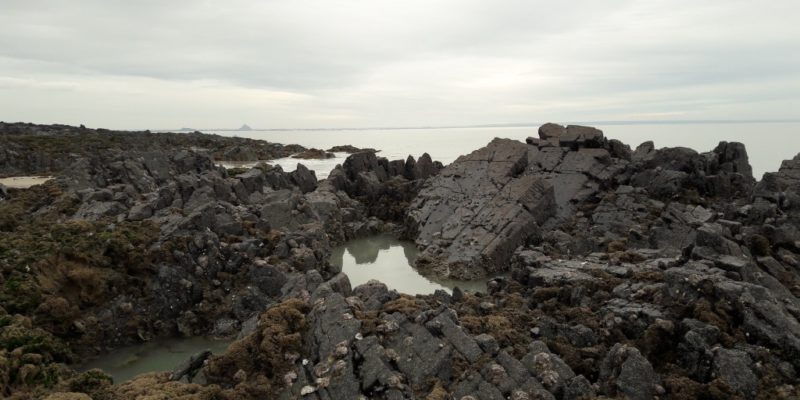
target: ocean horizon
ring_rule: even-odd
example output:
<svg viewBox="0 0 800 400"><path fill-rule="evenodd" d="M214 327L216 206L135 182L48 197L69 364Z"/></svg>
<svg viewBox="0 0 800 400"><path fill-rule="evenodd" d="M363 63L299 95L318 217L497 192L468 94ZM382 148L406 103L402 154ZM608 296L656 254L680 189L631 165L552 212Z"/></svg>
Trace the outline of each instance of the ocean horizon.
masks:
<svg viewBox="0 0 800 400"><path fill-rule="evenodd" d="M482 147L496 137L513 139L523 141L529 136L537 137L539 124L514 126L498 124L467 127L446 127L424 128L420 127L394 128L257 129L247 130L201 130L207 133L264 140L284 144L297 144L311 148L327 149L333 146L347 144L362 148L374 148L381 151L380 155L389 159L405 159L410 155L416 158L425 153L446 165L463 155ZM794 158L800 151L800 121L774 120L769 122L751 120L730 122L705 121L699 122L680 121L639 123L634 121L622 122L574 123L594 126L602 130L607 138L620 140L634 149L643 142L653 141L657 148L670 147L687 147L699 152L711 151L722 141L745 143L755 178L760 180L764 173L778 170L783 160ZM281 160L280 165L292 171L297 162L316 167L317 173L323 177L338 163L343 162L343 156L327 160Z"/></svg>

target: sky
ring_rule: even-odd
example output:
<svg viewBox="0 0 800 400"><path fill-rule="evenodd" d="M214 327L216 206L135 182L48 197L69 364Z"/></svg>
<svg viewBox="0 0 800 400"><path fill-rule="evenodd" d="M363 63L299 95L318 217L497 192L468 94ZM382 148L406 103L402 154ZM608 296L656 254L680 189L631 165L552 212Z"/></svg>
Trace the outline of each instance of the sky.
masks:
<svg viewBox="0 0 800 400"><path fill-rule="evenodd" d="M557 2L533 0L288 0L284 1L112 0L0 0L0 120L68 124L119 129L234 128L245 123L255 128L318 128L465 125L554 121L731 120L800 119L800 0L749 1L623 0Z"/></svg>

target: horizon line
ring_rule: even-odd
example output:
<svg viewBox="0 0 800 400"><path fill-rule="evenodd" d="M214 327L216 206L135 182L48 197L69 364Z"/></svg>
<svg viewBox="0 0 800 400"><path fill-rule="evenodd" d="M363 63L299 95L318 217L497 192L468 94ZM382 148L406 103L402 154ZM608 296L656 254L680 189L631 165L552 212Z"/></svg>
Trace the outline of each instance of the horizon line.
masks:
<svg viewBox="0 0 800 400"><path fill-rule="evenodd" d="M378 130L410 130L433 129L458 129L538 127L545 123L523 122L521 123L503 123L460 125L383 126L361 127L319 128L304 128L300 127L290 128L252 128L248 129L234 128L190 128L166 129L153 129L156 132L255 132L308 131L355 131ZM564 125L670 125L693 124L732 124L781 123L799 123L800 119L759 119L737 120L714 119L710 120L608 120L586 121L565 121L556 123Z"/></svg>

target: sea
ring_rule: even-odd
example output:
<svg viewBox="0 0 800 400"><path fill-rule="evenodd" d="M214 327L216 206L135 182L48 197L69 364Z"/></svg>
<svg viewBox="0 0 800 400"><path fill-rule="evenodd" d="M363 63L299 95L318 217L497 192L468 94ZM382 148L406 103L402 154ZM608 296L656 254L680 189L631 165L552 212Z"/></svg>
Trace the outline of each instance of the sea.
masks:
<svg viewBox="0 0 800 400"><path fill-rule="evenodd" d="M496 137L514 139L522 141L531 136L537 137L538 124L529 126L446 128L416 128L295 130L203 131L222 135L244 137L286 144L298 144L311 148L327 149L333 146L347 144L362 148L372 148L380 150L379 156L392 160L405 158L410 155L416 158L425 153L446 165L452 162L461 155L467 154L484 146ZM602 130L606 137L620 140L634 148L646 141L653 141L657 147L688 147L700 152L713 150L721 141L733 141L745 143L755 178L760 179L763 173L777 170L783 160L795 157L800 151L800 122L726 122L666 123L591 123ZM336 165L343 162L348 154L338 152L335 158L323 160L301 160L290 158L274 160L270 163L281 165L286 172L294 170L298 162L315 171L319 179L325 178Z"/></svg>

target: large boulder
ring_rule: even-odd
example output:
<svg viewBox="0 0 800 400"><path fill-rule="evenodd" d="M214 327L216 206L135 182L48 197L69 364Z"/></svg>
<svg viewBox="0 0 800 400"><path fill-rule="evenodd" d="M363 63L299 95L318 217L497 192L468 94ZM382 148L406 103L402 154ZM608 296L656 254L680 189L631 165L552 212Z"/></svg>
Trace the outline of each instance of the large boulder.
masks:
<svg viewBox="0 0 800 400"><path fill-rule="evenodd" d="M594 201L603 189L614 186L618 175L625 171L632 156L629 148L617 142L609 143L601 131L589 127L546 124L539 129L539 139L530 138L523 143L507 139L495 139L485 147L458 159L434 177L428 179L409 208L406 224L409 234L424 251L418 262L420 267L432 269L439 274L468 279L507 269L512 252L520 245L576 213L579 205Z"/></svg>
<svg viewBox="0 0 800 400"><path fill-rule="evenodd" d="M416 162L412 170L413 174L411 179L426 179L431 176L439 172L428 153L424 153Z"/></svg>
<svg viewBox="0 0 800 400"><path fill-rule="evenodd" d="M649 361L641 354L637 348L617 343L609 352L600 365L600 381L604 383L603 388L607 395L636 400L652 400L656 394L656 386L660 382Z"/></svg>
<svg viewBox="0 0 800 400"><path fill-rule="evenodd" d="M634 186L645 188L657 198L666 198L699 196L728 197L738 197L748 194L755 183L744 144L733 142L721 142L713 151L702 153L683 147L655 149L652 142L647 142L638 148L633 154L630 171L631 177L630 183Z"/></svg>
<svg viewBox="0 0 800 400"><path fill-rule="evenodd" d="M739 350L723 349L721 348L716 350L713 362L713 370L714 376L718 377L732 389L738 393L750 399L757 394L758 386L758 378L753 371L753 361L746 352Z"/></svg>
<svg viewBox="0 0 800 400"><path fill-rule="evenodd" d="M428 180L412 203L407 218L407 224L418 245L425 248L421 261L443 274L465 278L480 276L503 268L516 247L537 231L537 226L554 214L555 201L553 187L543 179L532 175L521 176L528 164L528 145L508 139L495 139L485 147L468 155L460 157L436 176Z"/></svg>
<svg viewBox="0 0 800 400"><path fill-rule="evenodd" d="M308 193L314 191L317 187L318 182L314 171L309 170L305 165L298 163L295 171L288 173L293 183L298 186L303 193Z"/></svg>
<svg viewBox="0 0 800 400"><path fill-rule="evenodd" d="M378 179L386 179L387 173L385 169L381 167L378 157L376 156L374 152L360 152L348 156L343 165L345 173L350 180L355 180L360 173L369 172L374 172Z"/></svg>
<svg viewBox="0 0 800 400"><path fill-rule="evenodd" d="M800 205L800 196L797 194L800 193L800 153L794 159L783 161L779 170L780 171L764 174L763 178L755 187L753 191L753 197L766 199L784 209L791 209L796 210Z"/></svg>
<svg viewBox="0 0 800 400"><path fill-rule="evenodd" d="M234 146L229 148L222 152L222 159L226 161L253 161L258 160L257 154L250 148L246 146Z"/></svg>
<svg viewBox="0 0 800 400"><path fill-rule="evenodd" d="M604 137L602 131L592 127L573 125L569 125L565 127L554 123L548 123L541 126L538 131L540 141L548 143L557 146L578 148L576 147L602 147L605 143ZM534 140L527 141L532 144Z"/></svg>

